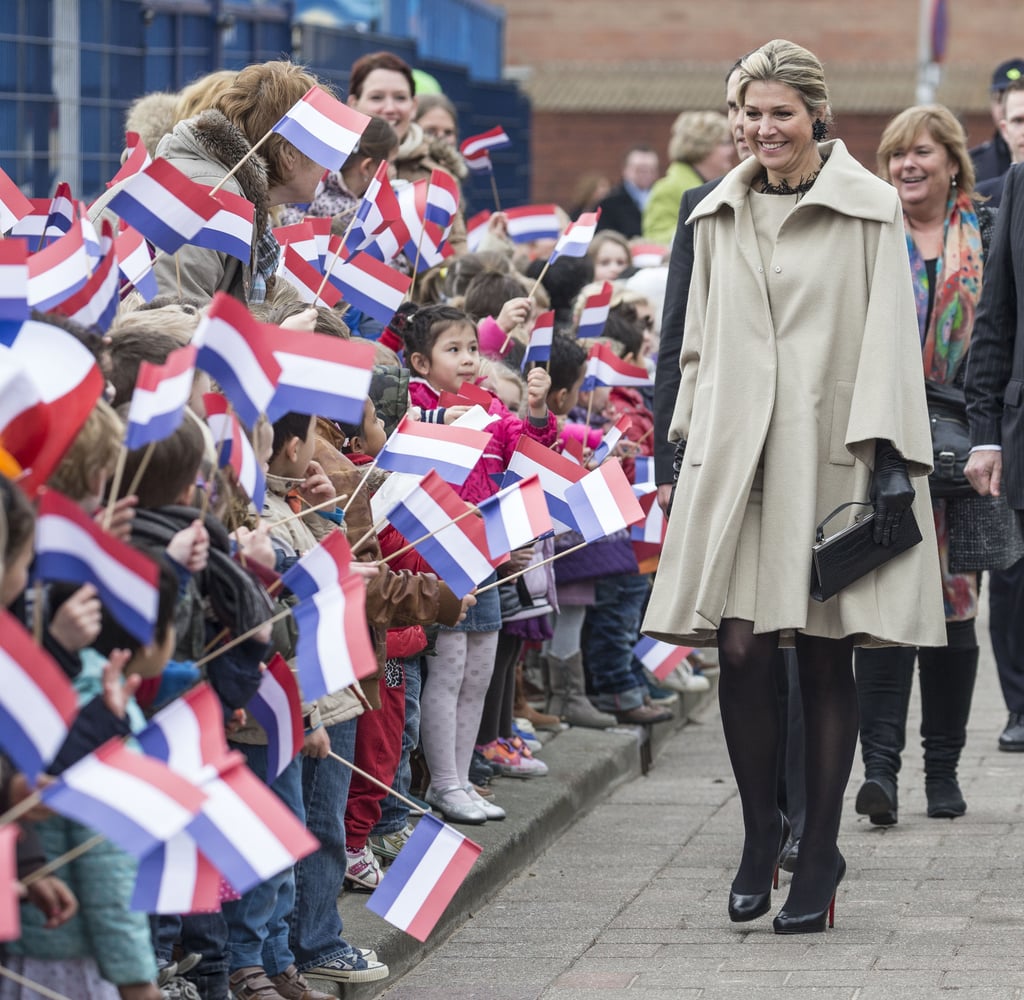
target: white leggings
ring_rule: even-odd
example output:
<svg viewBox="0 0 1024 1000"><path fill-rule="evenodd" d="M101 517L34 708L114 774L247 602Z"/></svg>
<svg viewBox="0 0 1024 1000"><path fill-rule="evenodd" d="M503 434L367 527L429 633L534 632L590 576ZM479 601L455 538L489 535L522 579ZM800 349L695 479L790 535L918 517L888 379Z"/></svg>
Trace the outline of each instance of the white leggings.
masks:
<svg viewBox="0 0 1024 1000"><path fill-rule="evenodd" d="M431 786L437 793L469 784L469 767L480 723L484 701L494 667L498 632L478 632L440 631L436 643L437 656L430 658L420 697L421 718L420 725L421 746L431 775Z"/></svg>

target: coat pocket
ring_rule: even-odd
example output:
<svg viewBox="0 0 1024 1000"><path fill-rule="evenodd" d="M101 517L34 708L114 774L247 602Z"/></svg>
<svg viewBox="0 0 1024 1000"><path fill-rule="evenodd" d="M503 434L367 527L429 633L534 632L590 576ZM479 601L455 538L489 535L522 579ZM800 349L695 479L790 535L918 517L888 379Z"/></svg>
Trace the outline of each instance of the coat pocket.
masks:
<svg viewBox="0 0 1024 1000"><path fill-rule="evenodd" d="M710 416L709 411L711 404L710 384L705 384L697 387L694 397L690 423L690 431L687 441L685 456L689 465L695 466L702 465L707 443L706 439Z"/></svg>
<svg viewBox="0 0 1024 1000"><path fill-rule="evenodd" d="M850 466L855 465L855 458L847 448L845 442L850 417L854 387L854 382L836 381L832 410L829 443L829 463Z"/></svg>

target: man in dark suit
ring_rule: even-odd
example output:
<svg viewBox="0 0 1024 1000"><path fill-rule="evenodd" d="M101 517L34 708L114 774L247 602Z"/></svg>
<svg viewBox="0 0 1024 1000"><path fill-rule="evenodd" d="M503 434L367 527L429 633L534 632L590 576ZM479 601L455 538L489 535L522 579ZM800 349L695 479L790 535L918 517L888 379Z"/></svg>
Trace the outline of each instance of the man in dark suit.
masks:
<svg viewBox="0 0 1024 1000"><path fill-rule="evenodd" d="M1003 93L1001 103L1002 108L999 129L1008 148L1012 163L1024 163L1024 76L1008 86ZM989 198L988 205L996 209L1000 206L1002 193L1006 177L1006 172L997 177L977 183L976 192Z"/></svg>
<svg viewBox="0 0 1024 1000"><path fill-rule="evenodd" d="M980 495L1003 495L1024 523L1024 288L1024 164L1015 164L1007 174L993 238L985 265L983 288L969 351L965 391L972 447L965 474ZM1021 622L1020 600L1024 598L1024 561L999 574L992 573L992 634L1001 684L1009 713L1009 723L999 739L1000 750L1024 751L1024 626Z"/></svg>
<svg viewBox="0 0 1024 1000"><path fill-rule="evenodd" d="M975 167L976 181L980 182L989 180L1005 174L1013 160L1009 146L1000 129L1000 123L1002 116L1002 101L1004 92L1008 86L1024 79L1024 59L1014 58L1001 63L994 71L990 90L991 112L996 129L992 138L969 151Z"/></svg>
<svg viewBox="0 0 1024 1000"><path fill-rule="evenodd" d="M642 234L642 212L653 185L659 176L659 156L650 146L638 145L628 149L624 160L621 183L610 192L599 204L601 214L597 230L607 229L616 231L631 239Z"/></svg>

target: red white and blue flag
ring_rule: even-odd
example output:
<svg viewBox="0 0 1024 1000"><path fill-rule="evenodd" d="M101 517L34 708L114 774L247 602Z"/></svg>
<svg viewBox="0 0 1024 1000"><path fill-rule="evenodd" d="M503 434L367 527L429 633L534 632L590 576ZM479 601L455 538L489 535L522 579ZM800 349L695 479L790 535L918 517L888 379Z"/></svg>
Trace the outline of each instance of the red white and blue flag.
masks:
<svg viewBox="0 0 1024 1000"><path fill-rule="evenodd" d="M284 248L281 264L278 270L278 276L289 282L297 291L303 302L316 305L323 304L330 308L341 301L342 296L338 289L329 281L324 282L324 275L318 267L306 261L293 243Z"/></svg>
<svg viewBox="0 0 1024 1000"><path fill-rule="evenodd" d="M584 476L585 470L577 463L556 453L523 434L509 461L502 483L503 487L536 474L543 488L548 508L557 533L577 529L571 508L566 498L566 491Z"/></svg>
<svg viewBox="0 0 1024 1000"><path fill-rule="evenodd" d="M0 440L5 448L28 473L19 483L28 495L33 496L46 481L74 440L104 389L105 381L93 354L73 336L51 324L28 320L20 325L6 323L0 331L0 370L12 377L0 394ZM6 338L11 329L14 333L13 339Z"/></svg>
<svg viewBox="0 0 1024 1000"><path fill-rule="evenodd" d="M489 172L494 169L490 157L491 152L510 147L513 143L500 125L495 127L483 133L468 137L460 144L460 150L467 165L473 172Z"/></svg>
<svg viewBox="0 0 1024 1000"><path fill-rule="evenodd" d="M657 488L655 483L634 484L634 492L638 497L641 508L644 512L644 519L630 528L631 541L660 547L664 541L667 530L667 521L661 506L657 502Z"/></svg>
<svg viewBox="0 0 1024 1000"><path fill-rule="evenodd" d="M618 357L609 345L599 342L593 346L588 357L585 376L581 387L581 391L590 391L597 386L624 387L643 387L651 385L651 378L646 368L624 361Z"/></svg>
<svg viewBox="0 0 1024 1000"><path fill-rule="evenodd" d="M296 681L287 663L280 654L276 654L266 666L257 692L245 707L264 730L267 736L268 767L266 778L267 784L271 784L289 765L304 745L304 730L301 711L301 700Z"/></svg>
<svg viewBox="0 0 1024 1000"><path fill-rule="evenodd" d="M346 248L351 254L362 249L369 244L392 223L401 218L401 211L388 174L388 165L386 161L382 161L364 194L356 213L356 218L345 241Z"/></svg>
<svg viewBox="0 0 1024 1000"><path fill-rule="evenodd" d="M309 599L319 591L338 586L351 572L350 566L353 558L345 531L331 531L321 543L311 549L286 571L281 578L281 584L301 600Z"/></svg>
<svg viewBox="0 0 1024 1000"><path fill-rule="evenodd" d="M50 202L49 210L44 227L44 239L43 246L48 245L51 240L56 239L70 231L76 219L76 213L75 202L69 184L65 182L60 182L57 187L54 195Z"/></svg>
<svg viewBox="0 0 1024 1000"><path fill-rule="evenodd" d="M388 869L388 876L373 893L367 903L367 908L420 941L425 941L444 912L482 851L482 847L430 814L421 817L407 843Z"/></svg>
<svg viewBox="0 0 1024 1000"><path fill-rule="evenodd" d="M549 259L549 264L555 262L560 256L573 257L581 257L585 256L596 231L601 212L599 207L594 213L582 213L575 222L570 223L560 237Z"/></svg>
<svg viewBox="0 0 1024 1000"><path fill-rule="evenodd" d="M665 246L654 244L633 244L630 249L633 266L638 268L657 267L662 265L668 253Z"/></svg>
<svg viewBox="0 0 1024 1000"><path fill-rule="evenodd" d="M307 218L301 222L282 227L275 228L272 232L282 248L291 247L298 256L309 265L320 270L322 279L323 262L316 233L312 224L312 220Z"/></svg>
<svg viewBox="0 0 1024 1000"><path fill-rule="evenodd" d="M424 476L435 470L444 481L456 486L463 485L474 467L481 458L491 439L489 432L460 427L414 421L405 414L377 457L377 465L386 470Z"/></svg>
<svg viewBox="0 0 1024 1000"><path fill-rule="evenodd" d="M78 505L54 490L46 490L40 501L35 533L36 553L33 574L37 580L91 583L96 587L102 604L121 625L144 645L153 639L159 601L159 569L155 562L143 553L105 531L85 514Z"/></svg>
<svg viewBox="0 0 1024 1000"><path fill-rule="evenodd" d="M134 175L143 171L149 166L152 161L146 147L138 133L133 131L127 131L125 135L125 148L128 152L128 156L112 179L106 183L106 187L110 188Z"/></svg>
<svg viewBox="0 0 1024 1000"><path fill-rule="evenodd" d="M214 775L229 751L225 737L223 711L219 699L211 686L204 681L173 701L152 717L145 729L137 734L137 740L148 755L163 762L178 774L198 784Z"/></svg>
<svg viewBox="0 0 1024 1000"><path fill-rule="evenodd" d="M218 203L220 208L189 242L197 246L227 254L240 260L247 265L251 262L255 207L246 198L223 189L211 195Z"/></svg>
<svg viewBox="0 0 1024 1000"><path fill-rule="evenodd" d="M431 222L446 230L450 227L452 219L458 210L460 197L458 183L452 175L441 169L434 168L432 171L426 193L424 216L425 221Z"/></svg>
<svg viewBox="0 0 1024 1000"><path fill-rule="evenodd" d="M158 285L152 268L153 257L149 247L141 233L123 223L121 229L115 240L115 247L121 276L127 286L135 288L146 302L151 301L158 293Z"/></svg>
<svg viewBox="0 0 1024 1000"><path fill-rule="evenodd" d="M272 131L283 136L308 157L327 170L338 171L357 146L361 135L369 123L370 118L338 101L321 88L314 86L273 126Z"/></svg>
<svg viewBox="0 0 1024 1000"><path fill-rule="evenodd" d="M371 254L360 253L345 261L337 261L331 271L330 280L341 292L345 300L364 313L385 324L389 323L403 301L411 283L411 278L375 258Z"/></svg>
<svg viewBox="0 0 1024 1000"><path fill-rule="evenodd" d="M613 289L611 282L605 281L600 291L586 298L579 319L576 334L578 338L596 338L601 336L609 315Z"/></svg>
<svg viewBox="0 0 1024 1000"><path fill-rule="evenodd" d="M365 585L362 576L350 573L336 586L320 590L293 607L293 614L298 630L295 659L300 686L305 700L315 700L351 686L356 680L372 675L376 669L376 656L367 623L365 608Z"/></svg>
<svg viewBox="0 0 1024 1000"><path fill-rule="evenodd" d="M529 341L521 363L521 370L525 370L527 365L532 362L547 362L550 358L554 333L555 312L550 310L539 315L530 334Z"/></svg>
<svg viewBox="0 0 1024 1000"><path fill-rule="evenodd" d="M257 512L262 511L266 486L263 469L248 438L225 398L217 393L204 394L203 400L209 426L219 450L219 465L231 467L237 484L249 498Z"/></svg>
<svg viewBox="0 0 1024 1000"><path fill-rule="evenodd" d="M416 549L433 570L460 599L477 587L494 572L485 531L475 512L452 524L470 508L436 472L432 471L388 513L388 520Z"/></svg>
<svg viewBox="0 0 1024 1000"><path fill-rule="evenodd" d="M598 466L609 457L622 438L625 433L632 425L632 418L627 414L623 414L605 434L599 446L594 452L592 460Z"/></svg>
<svg viewBox="0 0 1024 1000"><path fill-rule="evenodd" d="M22 219L32 214L33 210L32 200L25 196L11 178L0 168L0 233L5 233L10 230Z"/></svg>
<svg viewBox="0 0 1024 1000"><path fill-rule="evenodd" d="M479 510L483 518L489 553L492 560L553 532L554 528L539 476L535 474L502 489L479 504Z"/></svg>
<svg viewBox="0 0 1024 1000"><path fill-rule="evenodd" d="M129 451L166 438L176 430L183 420L193 386L197 349L190 344L171 352L163 365L141 362L128 413L125 446Z"/></svg>
<svg viewBox="0 0 1024 1000"><path fill-rule="evenodd" d="M203 853L220 871L235 890L241 894L288 868L318 848L319 842L271 789L251 772L239 752L232 752L221 762L219 775L205 780L201 786L206 798L199 813L189 825L188 832Z"/></svg>
<svg viewBox="0 0 1024 1000"><path fill-rule="evenodd" d="M476 252L485 237L492 211L485 209L466 220L466 231L467 247L470 252Z"/></svg>
<svg viewBox="0 0 1024 1000"><path fill-rule="evenodd" d="M56 812L93 828L136 858L144 856L191 824L207 797L194 784L159 761L129 749L116 737L71 766L41 792L42 802Z"/></svg>
<svg viewBox="0 0 1024 1000"><path fill-rule="evenodd" d="M28 257L28 303L38 311L45 312L62 302L84 286L91 275L91 263L85 247L82 226L74 225L71 230L42 250Z"/></svg>
<svg viewBox="0 0 1024 1000"><path fill-rule="evenodd" d="M103 234L100 245L100 256L90 277L79 290L56 306L55 310L87 329L95 329L105 333L114 321L119 303L120 276L111 226L109 220L103 220L102 226ZM87 224L85 219L80 221L84 229Z"/></svg>
<svg viewBox="0 0 1024 1000"><path fill-rule="evenodd" d="M53 761L65 740L70 726L78 711L77 695L60 667L35 641L17 619L0 608L0 747L31 781Z"/></svg>
<svg viewBox="0 0 1024 1000"><path fill-rule="evenodd" d="M653 676L659 680L663 680L687 658L694 650L689 647L678 646L643 636L634 648L633 654Z"/></svg>
<svg viewBox="0 0 1024 1000"><path fill-rule="evenodd" d="M130 909L143 913L178 915L219 911L222 875L199 849L195 841L187 831L182 831L139 860Z"/></svg>
<svg viewBox="0 0 1024 1000"><path fill-rule="evenodd" d="M196 365L214 378L244 424L251 428L267 409L275 391L282 370L273 353L274 339L271 335L272 330L257 320L241 302L224 292L218 292L196 330L192 342L198 349Z"/></svg>
<svg viewBox="0 0 1024 1000"><path fill-rule="evenodd" d="M21 216L11 229L8 237L22 240L29 252L35 252L46 245L45 232L50 210L51 198L28 198L30 210Z"/></svg>
<svg viewBox="0 0 1024 1000"><path fill-rule="evenodd" d="M652 456L641 456L639 455L634 458L634 482L635 488L645 484L655 484L654 460Z"/></svg>
<svg viewBox="0 0 1024 1000"><path fill-rule="evenodd" d="M267 410L267 418L272 421L289 412L307 413L338 421L361 423L373 373L374 349L369 342L357 339L345 340L325 335L277 328L276 343L272 352L281 369L275 393Z"/></svg>
<svg viewBox="0 0 1024 1000"><path fill-rule="evenodd" d="M194 182L165 159L158 158L142 171L128 178L109 202L108 207L145 236L147 240L167 253L172 254L191 241L196 235L222 208L222 204L210 196L210 188Z"/></svg>
<svg viewBox="0 0 1024 1000"><path fill-rule="evenodd" d="M595 541L643 520L644 513L619 462L607 462L585 476L566 490L566 498L580 532L587 541Z"/></svg>
<svg viewBox="0 0 1024 1000"><path fill-rule="evenodd" d="M362 251L385 263L389 263L402 252L409 242L410 237L408 228L403 219L398 219L385 226Z"/></svg>
<svg viewBox="0 0 1024 1000"><path fill-rule="evenodd" d="M0 240L0 322L12 321L20 324L29 318L30 312L28 301L28 251L23 242L18 240Z"/></svg>
<svg viewBox="0 0 1024 1000"><path fill-rule="evenodd" d="M421 272L439 264L454 253L446 242L450 226L440 226L426 218L428 181L420 180L400 188L397 196L402 215L402 219L408 232L408 239L404 248L405 255L417 265L417 270Z"/></svg>
<svg viewBox="0 0 1024 1000"><path fill-rule="evenodd" d="M522 206L506 210L509 240L517 244L527 243L543 239L557 239L562 232L563 224L563 215L556 204L541 204Z"/></svg>

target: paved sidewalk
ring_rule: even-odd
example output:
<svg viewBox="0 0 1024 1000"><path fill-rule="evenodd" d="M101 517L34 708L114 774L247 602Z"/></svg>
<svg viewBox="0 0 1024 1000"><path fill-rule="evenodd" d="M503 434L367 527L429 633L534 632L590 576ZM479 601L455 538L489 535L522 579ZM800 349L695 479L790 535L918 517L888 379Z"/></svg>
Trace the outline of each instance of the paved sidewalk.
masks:
<svg viewBox="0 0 1024 1000"><path fill-rule="evenodd" d="M1005 717L984 621L979 624L983 661L960 775L970 811L956 821L926 818L919 743L914 735L903 765L899 826L876 829L852 811L862 774L858 755L850 785L840 840L850 868L838 896L835 931L783 939L772 934L770 918L733 926L726 916L727 891L740 850L740 811L714 707L708 707L700 721L673 734L659 751L653 772L622 784L402 978L383 984L385 1000L687 1000L797 1000L818 996L838 1000L921 1000L948 996L963 1000L1024 1000L1024 823L1024 755L1003 754L995 748ZM919 701L915 691L909 732L916 735ZM785 874L774 908L783 902L789 877Z"/></svg>

